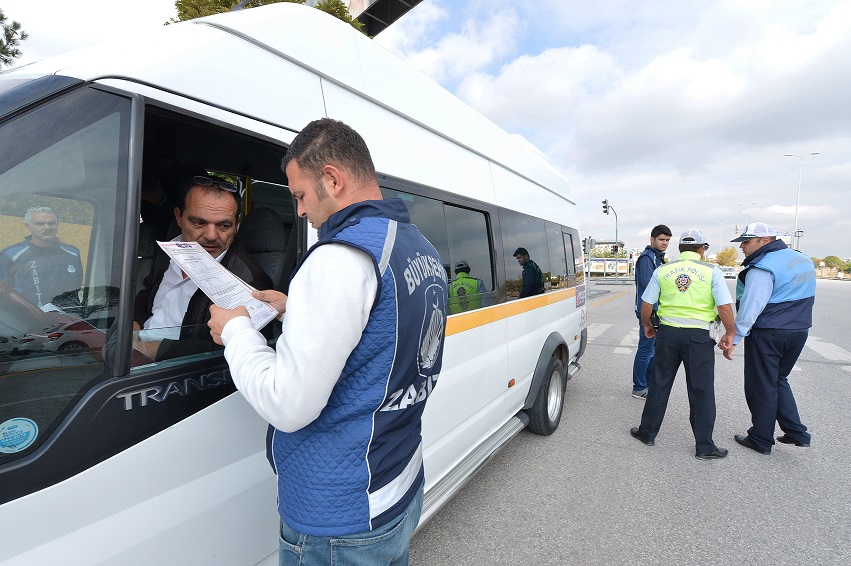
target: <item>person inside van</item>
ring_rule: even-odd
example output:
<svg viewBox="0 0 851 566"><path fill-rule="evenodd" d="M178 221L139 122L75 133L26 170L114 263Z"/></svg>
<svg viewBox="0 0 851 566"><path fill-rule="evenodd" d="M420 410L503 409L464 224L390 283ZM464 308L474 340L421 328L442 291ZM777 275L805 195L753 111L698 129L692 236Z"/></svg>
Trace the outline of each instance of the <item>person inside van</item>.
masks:
<svg viewBox="0 0 851 566"><path fill-rule="evenodd" d="M212 302L182 270L159 248L150 271L135 299L133 331L139 331L133 346L154 361L220 349L212 340L206 325L210 317L209 308ZM261 267L238 242L237 228L241 213L241 196L234 185L202 175L195 175L183 180L173 214L181 233L171 241L197 241L226 268L255 288L263 290L273 287L271 280Z"/></svg>

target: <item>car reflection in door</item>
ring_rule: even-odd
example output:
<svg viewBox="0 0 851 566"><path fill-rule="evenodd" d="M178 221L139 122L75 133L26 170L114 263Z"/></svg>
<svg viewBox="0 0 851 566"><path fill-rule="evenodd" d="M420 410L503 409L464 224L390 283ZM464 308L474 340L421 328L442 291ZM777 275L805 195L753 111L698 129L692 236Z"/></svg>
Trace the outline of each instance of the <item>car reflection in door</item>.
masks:
<svg viewBox="0 0 851 566"><path fill-rule="evenodd" d="M18 362L29 359L27 366L32 365L36 358L43 362L35 365L54 365L43 358L57 354L68 354L79 360L74 363L103 362L103 347L106 341L106 333L79 317L57 310L42 311L13 289L0 281L0 312L4 313L0 320L0 362ZM132 352L133 365L143 365L152 361L136 350ZM2 364L0 374L14 369Z"/></svg>
<svg viewBox="0 0 851 566"><path fill-rule="evenodd" d="M61 317L69 318L54 327L45 330L29 333L22 338L18 351L23 352L36 352L81 353L85 352L94 354L98 361L103 360L100 353L105 342L105 334L85 321L66 315L55 313Z"/></svg>

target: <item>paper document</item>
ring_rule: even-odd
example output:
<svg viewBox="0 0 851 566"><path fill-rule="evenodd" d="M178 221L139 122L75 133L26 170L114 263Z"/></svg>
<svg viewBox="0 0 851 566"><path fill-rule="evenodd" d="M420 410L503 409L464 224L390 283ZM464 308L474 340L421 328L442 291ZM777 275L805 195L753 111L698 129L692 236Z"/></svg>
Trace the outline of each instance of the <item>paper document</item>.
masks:
<svg viewBox="0 0 851 566"><path fill-rule="evenodd" d="M251 293L255 289L216 261L198 242L158 242L158 245L168 254L205 294L219 307L232 309L241 305L247 308L254 328L260 330L279 315L278 311L268 304L253 297Z"/></svg>

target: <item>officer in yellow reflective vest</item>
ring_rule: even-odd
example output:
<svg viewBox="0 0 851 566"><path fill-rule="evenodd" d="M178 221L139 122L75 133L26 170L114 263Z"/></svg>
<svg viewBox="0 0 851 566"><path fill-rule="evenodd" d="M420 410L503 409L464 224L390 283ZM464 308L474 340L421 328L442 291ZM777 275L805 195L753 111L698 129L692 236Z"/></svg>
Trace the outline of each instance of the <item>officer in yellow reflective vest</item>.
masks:
<svg viewBox="0 0 851 566"><path fill-rule="evenodd" d="M448 307L450 314L455 314L481 308L482 304L482 295L486 292L483 281L481 279L469 277L470 267L467 261L461 260L456 263L455 267L456 279L449 284L449 296Z"/></svg>
<svg viewBox="0 0 851 566"><path fill-rule="evenodd" d="M643 410L640 427L630 429L631 435L645 444L652 446L661 427L674 379L681 364L685 367L690 413L690 421L696 444L695 458L706 460L724 458L728 451L717 447L712 438L716 415L714 384L715 338L712 334L714 322L719 315L726 334L721 338L722 348L732 344L735 333L732 299L719 267L702 261L708 244L701 230L693 229L681 234L679 241L680 260L660 266L655 270L642 297L641 319L647 338L656 337L653 373L647 399ZM659 329L654 328L650 322L652 307L658 301Z"/></svg>

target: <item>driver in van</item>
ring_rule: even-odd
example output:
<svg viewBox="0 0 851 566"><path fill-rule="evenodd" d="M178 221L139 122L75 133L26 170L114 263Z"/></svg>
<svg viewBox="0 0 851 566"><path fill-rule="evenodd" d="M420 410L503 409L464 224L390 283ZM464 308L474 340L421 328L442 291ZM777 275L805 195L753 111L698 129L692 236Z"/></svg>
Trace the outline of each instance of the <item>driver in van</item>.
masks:
<svg viewBox="0 0 851 566"><path fill-rule="evenodd" d="M133 347L155 361L220 349L211 338L206 326L210 317L209 308L212 302L197 286L162 250L158 249L149 274L144 280L143 288L135 298L133 330L139 331ZM173 215L181 232L173 241L197 241L223 266L257 289L264 290L272 287L272 281L262 268L239 243L237 228L241 213L241 196L234 185L207 177L202 169L199 174L184 178Z"/></svg>
<svg viewBox="0 0 851 566"><path fill-rule="evenodd" d="M8 247L0 252L0 278L38 307L43 307L53 302L59 295L79 290L82 284L82 268L79 250L74 246L61 242L58 237L59 220L56 214L50 207L29 207L24 216L24 225L30 233L23 241ZM77 303L77 297L72 297L70 302Z"/></svg>

